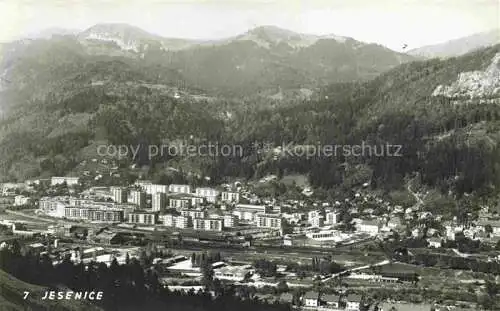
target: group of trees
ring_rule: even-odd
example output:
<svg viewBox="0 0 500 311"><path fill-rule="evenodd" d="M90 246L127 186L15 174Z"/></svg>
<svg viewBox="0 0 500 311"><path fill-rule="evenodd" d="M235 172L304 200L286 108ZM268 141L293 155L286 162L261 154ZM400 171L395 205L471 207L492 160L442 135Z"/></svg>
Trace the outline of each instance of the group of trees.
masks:
<svg viewBox="0 0 500 311"><path fill-rule="evenodd" d="M336 273L340 272L344 270L340 265L329 258L327 258L313 257L311 267L313 271L317 271L321 274L329 274Z"/></svg>
<svg viewBox="0 0 500 311"><path fill-rule="evenodd" d="M135 158L130 152L125 160L152 167L151 175L164 182L177 181L177 176L157 174L168 166L184 167L184 175L208 176L213 183L222 181L229 176L252 178L269 174L299 173L307 175L311 185L325 189L343 187L348 188L370 179L373 187L400 190L406 176L419 172L420 182L445 192L489 194L500 182L500 147L496 144L500 109L497 105L482 105L478 103L456 104L449 98L431 95L437 85L453 83L459 73L484 68L499 50L497 46L458 58L442 61L434 60L405 64L368 82L338 83L322 89L314 100L292 100L273 105L251 105L248 100L173 98L167 88L153 88L146 85L155 84L174 85L179 78L173 69L154 63L107 57L84 57L79 50L57 47L69 53L63 67L58 64L48 73L36 57L28 58L38 70L47 74L49 81L32 80L35 89L50 95L34 98L24 92L19 96L29 98L29 105L17 109L4 121L5 135L0 144L0 173L13 177L18 162L31 163L39 157L30 174L48 172L60 175L76 166L80 150L101 140L113 145L142 146ZM304 156L275 155L255 147L256 142L271 149L291 143L295 145L360 145L363 141L368 146L380 148L388 144L401 146L401 156L377 156L370 154L355 156L345 154ZM239 145L244 154L187 157L168 154L149 154L147 147L153 145L161 149L162 144L181 140L196 145L212 142L221 145ZM70 130L60 130L57 120L70 118L90 120L84 125L77 123ZM299 195L296 191L275 183L270 191L272 195ZM75 86L91 84L94 79L106 81L106 86L79 88ZM19 131L20 123L34 127L29 130ZM22 70L17 67L13 74L22 75ZM22 119L21 111L32 117ZM79 75L70 75L76 69Z"/></svg>
<svg viewBox="0 0 500 311"><path fill-rule="evenodd" d="M0 250L0 269L1 269L26 282L48 287L54 290L61 287L69 288L75 291L104 291L103 301L95 301L100 306L107 310L135 310L139 309L154 310L165 310L168 306L168 310L249 310L291 310L285 305L269 305L253 300L242 300L234 294L235 289L230 286L221 286L217 288L216 299L206 292L192 292L185 294L170 291L161 285L157 274L154 269L149 269L142 266L139 260L133 258L121 265L114 259L109 267L105 263L74 264L67 258L59 264L54 266L51 259L46 255L39 256L23 249L15 241L11 247Z"/></svg>
<svg viewBox="0 0 500 311"><path fill-rule="evenodd" d="M470 270L474 272L479 272L496 275L500 274L500 263L493 261L487 261L476 258L469 258L450 255L442 253L424 252L419 252L412 256L398 256L398 258L412 264L423 265L428 267L437 266L444 268L463 270Z"/></svg>

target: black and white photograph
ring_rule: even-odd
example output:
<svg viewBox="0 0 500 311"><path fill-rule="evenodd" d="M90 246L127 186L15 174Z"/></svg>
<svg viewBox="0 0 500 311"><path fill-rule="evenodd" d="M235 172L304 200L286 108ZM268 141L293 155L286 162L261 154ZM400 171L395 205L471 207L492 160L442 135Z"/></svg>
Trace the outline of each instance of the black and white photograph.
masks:
<svg viewBox="0 0 500 311"><path fill-rule="evenodd" d="M500 0L0 0L0 311L495 311L500 311Z"/></svg>

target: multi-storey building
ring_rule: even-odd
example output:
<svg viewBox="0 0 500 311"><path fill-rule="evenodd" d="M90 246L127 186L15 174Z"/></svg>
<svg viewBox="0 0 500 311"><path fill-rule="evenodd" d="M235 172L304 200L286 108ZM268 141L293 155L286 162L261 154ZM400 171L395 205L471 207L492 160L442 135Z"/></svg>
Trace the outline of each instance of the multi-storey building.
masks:
<svg viewBox="0 0 500 311"><path fill-rule="evenodd" d="M130 203L132 203L138 206L138 208L144 208L146 203L146 193L138 190L132 190L130 193Z"/></svg>
<svg viewBox="0 0 500 311"><path fill-rule="evenodd" d="M165 193L159 192L158 193L154 193L152 196L152 210L155 211L159 211L163 210L166 206L167 198Z"/></svg>
<svg viewBox="0 0 500 311"><path fill-rule="evenodd" d="M16 195L14 199L14 206L20 206L29 204L31 200L29 197L21 195Z"/></svg>
<svg viewBox="0 0 500 311"><path fill-rule="evenodd" d="M319 210L308 211L308 223L313 227L322 227L325 221L325 216L323 212Z"/></svg>
<svg viewBox="0 0 500 311"><path fill-rule="evenodd" d="M205 226L205 219L203 218L195 218L192 220L193 224L193 229L198 230L204 230Z"/></svg>
<svg viewBox="0 0 500 311"><path fill-rule="evenodd" d="M191 187L188 185L171 184L168 188L168 191L174 193L182 193L189 194L193 191L191 191Z"/></svg>
<svg viewBox="0 0 500 311"><path fill-rule="evenodd" d="M21 190L26 188L26 187L25 183L1 183L0 186L0 193L5 196L9 195L13 195L15 194L15 190Z"/></svg>
<svg viewBox="0 0 500 311"><path fill-rule="evenodd" d="M52 177L51 180L51 186L55 186L56 185L66 183L68 187L69 186L77 185L79 181L79 178L77 177Z"/></svg>
<svg viewBox="0 0 500 311"><path fill-rule="evenodd" d="M232 228L238 226L238 219L236 216L229 214L223 216L224 224L223 224L225 228Z"/></svg>
<svg viewBox="0 0 500 311"><path fill-rule="evenodd" d="M325 213L325 224L334 225L332 224L337 224L339 221L339 215L338 211L334 210L326 210Z"/></svg>
<svg viewBox="0 0 500 311"><path fill-rule="evenodd" d="M181 215L184 216L188 216L192 218L205 218L207 217L207 213L205 210L195 209L184 209L182 210L181 211Z"/></svg>
<svg viewBox="0 0 500 311"><path fill-rule="evenodd" d="M157 215L156 213L148 212L133 212L128 215L128 222L131 223L138 224L153 225L155 224L157 219Z"/></svg>
<svg viewBox="0 0 500 311"><path fill-rule="evenodd" d="M219 194L219 191L215 189L211 188L205 188L201 187L203 188L196 188L195 193L198 196L206 198L207 201L212 203L216 202L217 198Z"/></svg>
<svg viewBox="0 0 500 311"><path fill-rule="evenodd" d="M239 220L249 222L254 222L255 220L255 216L259 213L268 213L272 210L269 206L261 205L239 204L238 204L232 213L236 216Z"/></svg>
<svg viewBox="0 0 500 311"><path fill-rule="evenodd" d="M110 189L114 202L119 203L126 203L127 201L127 189L123 187L111 187Z"/></svg>
<svg viewBox="0 0 500 311"><path fill-rule="evenodd" d="M190 198L179 197L169 198L169 206L170 208L174 208L178 210L188 208L191 206L191 202Z"/></svg>
<svg viewBox="0 0 500 311"><path fill-rule="evenodd" d="M205 219L205 230L210 231L222 231L223 229L223 219L219 218L207 218L209 219Z"/></svg>
<svg viewBox="0 0 500 311"><path fill-rule="evenodd" d="M136 181L136 185L140 186L143 191L150 195L153 195L157 193L167 193L168 191L168 186L166 185L158 184L154 184L150 181L140 180L142 181Z"/></svg>
<svg viewBox="0 0 500 311"><path fill-rule="evenodd" d="M191 198L191 205L194 206L198 206L203 204L204 202L205 204L205 198L200 196L193 196L189 197Z"/></svg>
<svg viewBox="0 0 500 311"><path fill-rule="evenodd" d="M380 229L380 223L376 220L362 220L356 224L356 229L359 231L371 234L375 234L379 233Z"/></svg>
<svg viewBox="0 0 500 311"><path fill-rule="evenodd" d="M166 226L170 227L174 227L175 225L175 217L177 216L170 214L161 214L163 215L159 215L159 219L160 223L162 223Z"/></svg>
<svg viewBox="0 0 500 311"><path fill-rule="evenodd" d="M162 222L165 226L169 227L173 227L181 229L190 228L192 224L191 219L191 217L187 216L180 215L178 216L170 214L164 214L159 216L160 222Z"/></svg>
<svg viewBox="0 0 500 311"><path fill-rule="evenodd" d="M282 219L281 214L257 214L256 217L256 223L257 227L271 228L274 229L281 229L282 225Z"/></svg>
<svg viewBox="0 0 500 311"><path fill-rule="evenodd" d="M191 227L191 218L186 216L184 216L180 215L182 216L177 216L175 219L175 227L181 229L185 229Z"/></svg>
<svg viewBox="0 0 500 311"><path fill-rule="evenodd" d="M223 191L221 194L221 200L222 202L231 203L239 203L240 198L240 194L237 192Z"/></svg>
<svg viewBox="0 0 500 311"><path fill-rule="evenodd" d="M222 231L223 229L223 219L219 218L196 218L194 219L193 220L193 227L195 230L216 231Z"/></svg>
<svg viewBox="0 0 500 311"><path fill-rule="evenodd" d="M48 216L54 217L61 218L65 216L65 212L64 208L69 205L69 204L66 198L50 197L44 197L39 200L39 210L44 214Z"/></svg>
<svg viewBox="0 0 500 311"><path fill-rule="evenodd" d="M114 209L106 209L83 207L72 206L68 206L64 208L64 217L69 219L80 220L85 220L95 222L119 222L123 221L124 211L120 209L112 208Z"/></svg>

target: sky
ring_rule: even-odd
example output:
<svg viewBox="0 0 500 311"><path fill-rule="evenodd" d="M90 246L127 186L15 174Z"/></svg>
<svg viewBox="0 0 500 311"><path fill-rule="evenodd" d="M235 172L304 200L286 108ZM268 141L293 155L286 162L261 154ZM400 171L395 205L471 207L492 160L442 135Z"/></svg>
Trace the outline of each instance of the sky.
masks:
<svg viewBox="0 0 500 311"><path fill-rule="evenodd" d="M38 33L47 28L63 28L83 30L95 24L115 22L131 24L153 33L167 37L199 39L218 39L234 36L257 26L272 25L298 32L321 35L332 34L351 37L357 40L378 43L400 52L405 44L408 49L439 43L500 27L500 0L273 0L186 0L182 1L154 0L0 0L0 42L10 41L25 36Z"/></svg>

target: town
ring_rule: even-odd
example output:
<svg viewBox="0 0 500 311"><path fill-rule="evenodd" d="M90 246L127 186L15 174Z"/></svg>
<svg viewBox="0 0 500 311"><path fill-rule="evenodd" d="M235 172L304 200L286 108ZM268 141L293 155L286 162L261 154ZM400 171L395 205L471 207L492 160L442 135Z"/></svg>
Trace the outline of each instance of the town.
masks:
<svg viewBox="0 0 500 311"><path fill-rule="evenodd" d="M153 269L158 273L162 285L174 291L197 291L210 288L213 295L218 287L212 284L233 284L242 298L285 304L299 310L380 310L475 310L480 303L475 294L489 291L492 298L500 288L495 282L500 272L500 216L484 207L475 220L447 219L426 209L420 194L410 191L416 201L410 206L399 205L371 190L369 181L361 184L346 197L330 200L317 198L314 190L307 186L301 189L300 198L258 196L254 189L277 183L276 176L271 175L254 183L239 181L213 186L196 186L185 184L156 184L147 180L137 180L129 185L103 186L96 182L83 182L81 177L55 177L31 180L21 183L5 183L0 186L1 220L0 248L9 249L16 242L32 254L48 257L55 266L66 260L87 265L125 263L136 257L147 269ZM465 297L459 303L453 297Z"/></svg>

